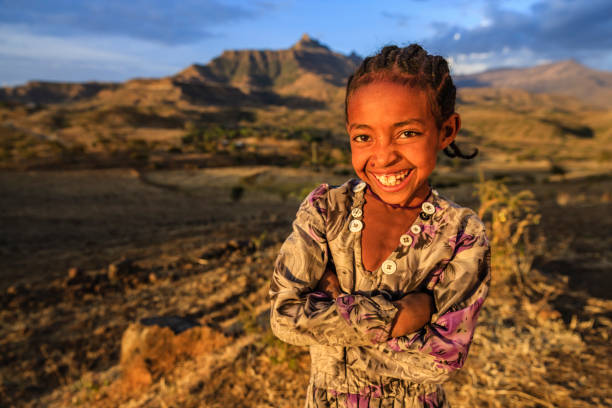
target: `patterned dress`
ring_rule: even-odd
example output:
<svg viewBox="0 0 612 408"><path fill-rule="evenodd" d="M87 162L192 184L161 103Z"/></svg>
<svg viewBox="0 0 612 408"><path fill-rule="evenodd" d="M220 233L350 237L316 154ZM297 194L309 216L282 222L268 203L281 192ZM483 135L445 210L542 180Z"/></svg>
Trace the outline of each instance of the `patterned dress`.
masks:
<svg viewBox="0 0 612 408"><path fill-rule="evenodd" d="M441 384L456 370L464 364L473 335L478 315L488 291L490 276L490 250L483 223L472 210L459 206L435 192L423 205L423 211L401 238L398 246L378 269L372 272L365 270L362 261L361 236L365 183L353 178L335 189L325 184L312 191L300 206L290 235L284 243L276 261L270 289L271 305L271 327L276 336L287 343L310 346L311 372L305 407L449 407ZM428 291L434 298L436 309L429 323L415 333L389 339L391 325L397 311L392 302L413 291ZM329 262L334 265L343 293L335 300L315 289Z"/></svg>

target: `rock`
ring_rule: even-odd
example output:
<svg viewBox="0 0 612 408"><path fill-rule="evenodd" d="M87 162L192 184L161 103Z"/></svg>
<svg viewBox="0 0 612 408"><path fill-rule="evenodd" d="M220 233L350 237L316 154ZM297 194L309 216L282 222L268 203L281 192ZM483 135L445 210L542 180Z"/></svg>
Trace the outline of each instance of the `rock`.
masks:
<svg viewBox="0 0 612 408"><path fill-rule="evenodd" d="M65 284L69 286L72 286L80 284L85 282L87 277L81 269L77 267L70 267L67 274L67 279L65 280Z"/></svg>
<svg viewBox="0 0 612 408"><path fill-rule="evenodd" d="M114 281L120 279L124 277L133 271L133 263L131 260L124 258L112 263L108 267L107 274L109 281Z"/></svg>
<svg viewBox="0 0 612 408"><path fill-rule="evenodd" d="M79 268L75 267L71 267L68 271L68 278L69 280L73 280L79 277L82 273L82 272Z"/></svg>
<svg viewBox="0 0 612 408"><path fill-rule="evenodd" d="M229 339L206 326L201 326L196 322L176 316L162 316L145 319L140 323L131 324L122 335L120 363L125 389L137 390L148 386L160 376L171 371L182 360L195 357L212 351L229 343Z"/></svg>

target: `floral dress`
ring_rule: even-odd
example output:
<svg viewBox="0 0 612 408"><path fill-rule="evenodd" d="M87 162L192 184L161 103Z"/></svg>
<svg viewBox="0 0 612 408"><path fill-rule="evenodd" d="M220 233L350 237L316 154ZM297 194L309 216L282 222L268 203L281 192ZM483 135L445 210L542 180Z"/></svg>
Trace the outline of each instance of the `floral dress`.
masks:
<svg viewBox="0 0 612 408"><path fill-rule="evenodd" d="M487 295L490 279L490 250L483 223L472 210L459 206L435 192L423 204L421 214L401 237L397 247L376 271L365 270L362 261L361 236L364 199L366 184L357 179L353 179L336 188L323 184L308 195L299 208L291 233L282 246L276 262L270 288L271 306L271 327L276 336L287 343L310 346L311 371L305 407L449 407L441 384L455 371L463 366L473 336L478 314ZM433 296L436 309L429 322L421 329L405 336L390 338L390 328L397 311L392 302L411 292L426 291ZM343 294L334 299L315 289L329 262L333 263Z"/></svg>

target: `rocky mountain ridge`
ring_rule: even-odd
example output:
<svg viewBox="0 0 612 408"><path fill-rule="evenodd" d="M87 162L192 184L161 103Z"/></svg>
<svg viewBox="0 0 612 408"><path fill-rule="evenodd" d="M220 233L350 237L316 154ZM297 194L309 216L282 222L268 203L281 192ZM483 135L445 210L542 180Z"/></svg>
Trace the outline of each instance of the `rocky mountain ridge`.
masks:
<svg viewBox="0 0 612 408"><path fill-rule="evenodd" d="M304 34L298 42L288 49L280 50L228 50L205 65L194 64L174 75L157 79L133 79L120 84L82 83L60 83L33 81L21 86L0 88L0 101L43 104L66 102L96 98L108 101L115 100L139 104L145 99L155 103L160 101L156 95L163 91L164 102L176 102L183 100L196 104L219 105L259 105L288 103L281 97L290 95L325 102L336 99L336 94L344 86L344 82L361 60L355 53L347 56L333 51L318 41Z"/></svg>
<svg viewBox="0 0 612 408"><path fill-rule="evenodd" d="M574 60L566 60L557 62L525 68L509 68L492 70L477 74L457 76L455 80L458 87L483 87L520 89L535 93L543 93L560 94L576 98L588 104L606 107L612 106L612 72L595 70L585 66Z"/></svg>
<svg viewBox="0 0 612 408"><path fill-rule="evenodd" d="M42 81L31 81L24 85L0 88L0 101L43 104L72 102L100 97L104 100L117 100L137 104L146 99L155 104L161 98L153 96L163 90L166 103L185 100L191 103L223 106L281 104L288 102L281 97L295 96L325 103L338 104L346 79L360 63L361 57L353 53L347 56L333 51L327 46L305 34L289 49L273 50L227 50L206 64L193 64L174 75L155 79L134 79L121 83L65 83ZM554 93L574 97L588 104L607 107L612 103L612 72L600 71L589 68L573 60L569 60L526 68L512 68L496 69L477 74L455 76L455 81L460 88L483 87L520 89L535 93Z"/></svg>

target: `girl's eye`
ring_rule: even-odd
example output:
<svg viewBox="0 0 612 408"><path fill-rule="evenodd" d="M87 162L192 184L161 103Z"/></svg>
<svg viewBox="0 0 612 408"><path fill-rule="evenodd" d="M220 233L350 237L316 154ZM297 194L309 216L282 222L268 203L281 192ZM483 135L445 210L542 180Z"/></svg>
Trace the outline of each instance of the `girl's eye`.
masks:
<svg viewBox="0 0 612 408"><path fill-rule="evenodd" d="M400 133L400 137L403 138L411 138L420 135L420 132L409 130L407 131L403 131Z"/></svg>
<svg viewBox="0 0 612 408"><path fill-rule="evenodd" d="M370 136L364 134L360 135L354 136L352 140L356 142L367 142L371 140Z"/></svg>

